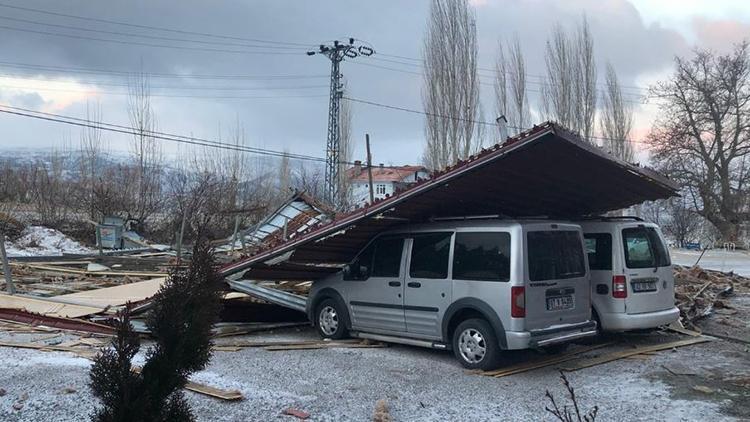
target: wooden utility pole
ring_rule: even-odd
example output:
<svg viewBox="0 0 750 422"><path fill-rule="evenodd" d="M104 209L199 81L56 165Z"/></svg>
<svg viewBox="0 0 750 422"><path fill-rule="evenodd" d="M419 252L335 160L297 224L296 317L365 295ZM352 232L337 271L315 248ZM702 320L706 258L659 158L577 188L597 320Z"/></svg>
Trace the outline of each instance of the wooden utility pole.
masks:
<svg viewBox="0 0 750 422"><path fill-rule="evenodd" d="M368 180L369 192L369 203L372 205L374 202L374 191L372 173L372 161L370 145L370 141L369 134L366 134L366 139L367 161Z"/></svg>
<svg viewBox="0 0 750 422"><path fill-rule="evenodd" d="M8 260L4 243L5 243L5 237L4 233L0 232L0 257L2 261L7 292L10 294L14 294L15 290L11 275L11 272Z"/></svg>

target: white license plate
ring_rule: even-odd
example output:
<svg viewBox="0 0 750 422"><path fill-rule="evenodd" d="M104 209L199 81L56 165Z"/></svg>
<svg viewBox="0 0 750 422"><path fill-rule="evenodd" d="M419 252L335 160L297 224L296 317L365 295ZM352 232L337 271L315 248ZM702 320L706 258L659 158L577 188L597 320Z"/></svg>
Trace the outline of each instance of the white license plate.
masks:
<svg viewBox="0 0 750 422"><path fill-rule="evenodd" d="M546 299L546 306L548 311L555 311L573 309L574 307L574 301L572 295L562 296L550 297Z"/></svg>
<svg viewBox="0 0 750 422"><path fill-rule="evenodd" d="M650 281L646 282L633 282L632 285L633 292L637 293L640 292L650 292L655 291L657 290L655 281Z"/></svg>

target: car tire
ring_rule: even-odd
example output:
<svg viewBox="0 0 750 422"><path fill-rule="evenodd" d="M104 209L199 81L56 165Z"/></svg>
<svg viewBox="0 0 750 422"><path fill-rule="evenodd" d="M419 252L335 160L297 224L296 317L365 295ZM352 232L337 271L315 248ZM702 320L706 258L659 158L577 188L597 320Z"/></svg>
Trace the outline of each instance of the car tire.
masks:
<svg viewBox="0 0 750 422"><path fill-rule="evenodd" d="M453 350L456 357L463 366L469 369L488 370L496 368L499 361L500 347L494 331L488 322L482 319L473 318L466 320L459 324L454 331L452 343Z"/></svg>
<svg viewBox="0 0 750 422"><path fill-rule="evenodd" d="M341 339L346 337L347 332L344 314L342 310L335 300L331 299L325 299L316 307L314 323L319 334L322 338L331 339Z"/></svg>

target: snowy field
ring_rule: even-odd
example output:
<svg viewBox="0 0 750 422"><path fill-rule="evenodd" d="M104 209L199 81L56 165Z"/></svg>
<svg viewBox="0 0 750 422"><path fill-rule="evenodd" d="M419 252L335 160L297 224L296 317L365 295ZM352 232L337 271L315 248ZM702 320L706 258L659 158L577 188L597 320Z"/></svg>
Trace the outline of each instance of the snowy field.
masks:
<svg viewBox="0 0 750 422"><path fill-rule="evenodd" d="M85 246L56 230L40 226L30 226L25 229L23 235L17 240L13 242L6 241L5 247L9 257L35 256L60 256L64 253L73 254L88 254L97 252Z"/></svg>

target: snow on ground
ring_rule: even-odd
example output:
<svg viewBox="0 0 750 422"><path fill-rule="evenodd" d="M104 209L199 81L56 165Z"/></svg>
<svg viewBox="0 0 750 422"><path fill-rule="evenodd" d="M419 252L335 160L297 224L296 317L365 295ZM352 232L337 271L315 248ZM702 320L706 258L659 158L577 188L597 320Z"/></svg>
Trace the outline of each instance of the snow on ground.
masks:
<svg viewBox="0 0 750 422"><path fill-rule="evenodd" d="M9 257L30 256L59 256L64 253L77 254L83 254L94 253L95 251L66 236L57 230L40 226L30 226L25 229L23 234L19 239L14 242L6 242L5 247Z"/></svg>
<svg viewBox="0 0 750 422"><path fill-rule="evenodd" d="M680 249L670 249L670 255L674 264L686 266L693 266L700 257L699 265L704 268L726 272L731 271L743 276L750 277L750 254L745 251L726 251L722 249L714 249L706 251L701 258L701 251L695 251Z"/></svg>

